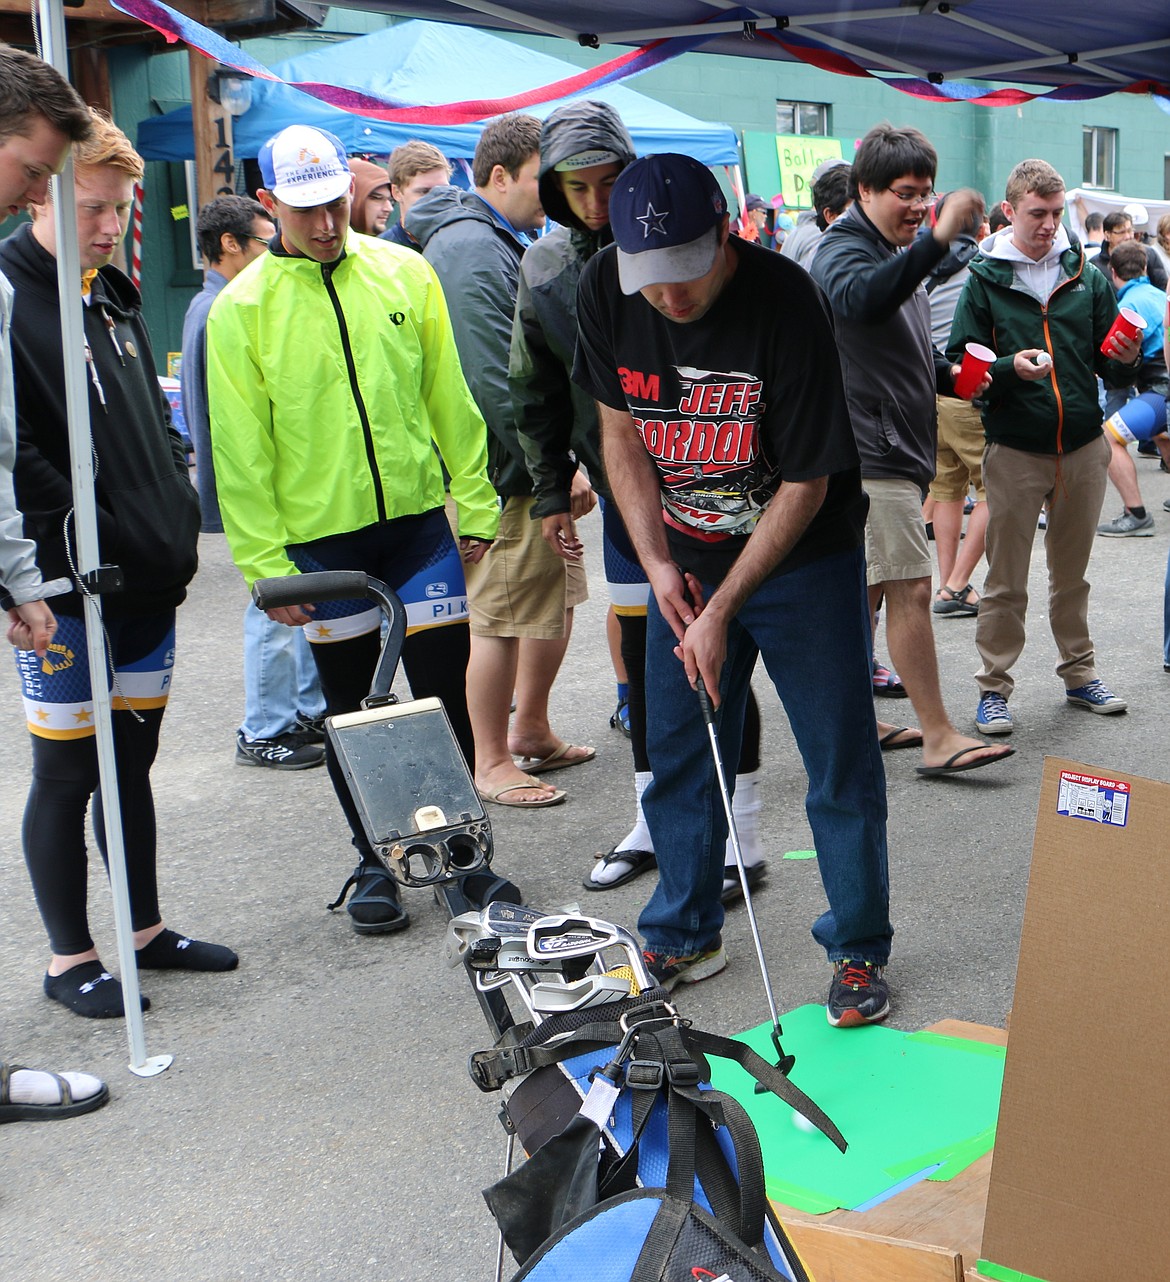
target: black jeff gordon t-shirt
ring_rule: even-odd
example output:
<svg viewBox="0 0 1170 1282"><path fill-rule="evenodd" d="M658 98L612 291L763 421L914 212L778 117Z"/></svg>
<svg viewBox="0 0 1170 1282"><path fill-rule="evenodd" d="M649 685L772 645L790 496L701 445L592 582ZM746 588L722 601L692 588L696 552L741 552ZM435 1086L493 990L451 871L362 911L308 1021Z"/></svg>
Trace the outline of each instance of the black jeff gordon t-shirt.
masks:
<svg viewBox="0 0 1170 1282"><path fill-rule="evenodd" d="M573 379L598 401L617 410L628 411L659 472L664 517L672 557L706 583L718 583L727 572L781 482L830 478L825 501L796 545L773 573L779 574L861 544L867 506L861 487L858 456L847 408L830 313L818 287L802 268L777 255L732 237L738 267L709 311L695 323L672 323L637 294L628 297L619 290L616 251L611 247L592 258L582 277L578 297L579 335Z"/></svg>

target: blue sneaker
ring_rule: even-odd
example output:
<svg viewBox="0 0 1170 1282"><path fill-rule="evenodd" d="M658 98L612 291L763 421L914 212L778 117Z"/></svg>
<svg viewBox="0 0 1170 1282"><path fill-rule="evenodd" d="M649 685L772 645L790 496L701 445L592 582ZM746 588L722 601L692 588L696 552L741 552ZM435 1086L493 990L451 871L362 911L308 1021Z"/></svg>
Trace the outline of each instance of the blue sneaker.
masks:
<svg viewBox="0 0 1170 1282"><path fill-rule="evenodd" d="M997 692L984 692L980 698L975 718L976 728L982 733L988 735L1003 735L1010 734L1014 728L1012 718L1007 706L1006 698Z"/></svg>
<svg viewBox="0 0 1170 1282"><path fill-rule="evenodd" d="M1108 715L1126 712L1128 704L1114 693L1099 679L1079 687L1068 689L1066 693L1067 701L1072 705L1085 708L1092 712L1103 715Z"/></svg>

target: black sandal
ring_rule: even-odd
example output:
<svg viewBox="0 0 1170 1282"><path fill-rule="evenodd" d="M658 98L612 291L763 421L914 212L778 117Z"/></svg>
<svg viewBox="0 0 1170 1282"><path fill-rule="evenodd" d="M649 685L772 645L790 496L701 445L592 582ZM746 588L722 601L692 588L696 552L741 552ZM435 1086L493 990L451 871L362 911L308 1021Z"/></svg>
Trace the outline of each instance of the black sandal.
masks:
<svg viewBox="0 0 1170 1282"><path fill-rule="evenodd" d="M612 864L626 864L628 869L615 879L605 882L594 881L591 875L586 877L581 884L588 890L598 892L614 889L630 881L656 865L656 854L652 851L634 849L620 850L613 848L602 857L596 867L605 867Z"/></svg>
<svg viewBox="0 0 1170 1282"><path fill-rule="evenodd" d="M396 884L389 872L379 865L361 863L348 878L336 900L326 906L331 912L343 903L350 888L354 888L354 893L347 906L355 933L376 934L397 932L409 926L410 918L398 900Z"/></svg>
<svg viewBox="0 0 1170 1282"><path fill-rule="evenodd" d="M976 616L979 611L979 600L972 600L975 590L972 584L968 583L962 589L955 591L944 586L939 589L932 607L933 613L937 615L955 615Z"/></svg>

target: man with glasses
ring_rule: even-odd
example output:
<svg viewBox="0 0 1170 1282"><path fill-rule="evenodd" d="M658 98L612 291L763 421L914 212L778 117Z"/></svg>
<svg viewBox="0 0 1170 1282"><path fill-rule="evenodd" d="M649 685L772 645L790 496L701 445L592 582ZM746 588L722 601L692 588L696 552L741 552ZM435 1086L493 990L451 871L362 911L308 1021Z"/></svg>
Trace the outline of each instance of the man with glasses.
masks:
<svg viewBox="0 0 1170 1282"><path fill-rule="evenodd" d="M871 609L887 601L887 647L920 721L923 760L918 773L936 777L986 766L1010 754L960 734L948 716L941 695L931 620L932 561L920 505L935 471L937 434L936 394L953 394L953 368L931 344L929 300L922 282L948 251L952 240L978 223L984 210L982 196L966 188L951 193L929 236L917 235L933 204L937 154L918 130L881 124L869 132L859 146L852 169L853 205L825 231L810 271L828 295L836 319L852 421L870 505L866 528L867 579Z"/></svg>

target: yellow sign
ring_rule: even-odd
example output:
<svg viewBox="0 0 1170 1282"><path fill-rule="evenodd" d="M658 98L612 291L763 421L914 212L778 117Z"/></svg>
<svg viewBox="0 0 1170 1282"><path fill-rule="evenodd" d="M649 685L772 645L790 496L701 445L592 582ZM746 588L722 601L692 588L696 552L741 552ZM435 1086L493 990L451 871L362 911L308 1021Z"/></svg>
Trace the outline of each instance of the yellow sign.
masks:
<svg viewBox="0 0 1170 1282"><path fill-rule="evenodd" d="M180 377L181 358L181 352L167 352L166 357L167 378L176 378Z"/></svg>
<svg viewBox="0 0 1170 1282"><path fill-rule="evenodd" d="M826 159L842 157L841 139L825 137L777 135L776 140L782 193L785 205L790 208L811 208L812 171Z"/></svg>
<svg viewBox="0 0 1170 1282"><path fill-rule="evenodd" d="M170 211L173 221L180 221L189 219L190 215L189 205L183 204L170 207Z"/></svg>

